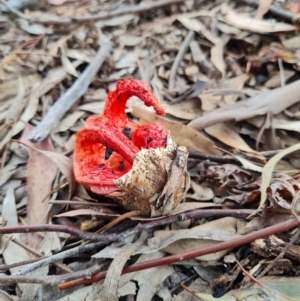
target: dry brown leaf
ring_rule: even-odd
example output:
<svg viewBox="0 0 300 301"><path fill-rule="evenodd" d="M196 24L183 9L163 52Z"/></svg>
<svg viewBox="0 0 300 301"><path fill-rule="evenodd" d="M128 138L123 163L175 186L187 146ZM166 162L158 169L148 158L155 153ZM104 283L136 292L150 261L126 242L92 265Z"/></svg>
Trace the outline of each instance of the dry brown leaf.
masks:
<svg viewBox="0 0 300 301"><path fill-rule="evenodd" d="M0 101L2 101L15 96L18 94L18 89L15 88L18 86L19 79L14 79L14 80L6 82L0 85ZM39 74L32 74L34 75L30 75L22 77L24 90L26 91L37 83L39 83L41 78Z"/></svg>
<svg viewBox="0 0 300 301"><path fill-rule="evenodd" d="M198 20L193 18L189 18L186 16L180 15L182 16L177 17L178 21L182 23L182 25L186 27L187 29L198 32L203 34L206 39L215 44L217 41L218 43L218 38L213 35L204 25L203 23Z"/></svg>
<svg viewBox="0 0 300 301"><path fill-rule="evenodd" d="M60 47L61 53L60 57L61 59L62 65L65 71L69 74L75 77L78 77L78 73L74 66L68 58L66 54L66 51L64 46Z"/></svg>
<svg viewBox="0 0 300 301"><path fill-rule="evenodd" d="M120 280L120 287L118 291L120 295L124 295L128 294L127 286L133 282L137 283L139 289L137 293L136 300L139 301L149 301L153 300L154 294L159 295L160 290L164 287L164 282L168 277L174 273L174 268L169 265L167 266L156 267L146 270L144 270L132 273L128 275L123 275ZM159 251L149 254L142 254L137 261L137 263L162 258L166 253ZM166 300L172 299L170 293ZM136 291L136 287L135 289L131 294Z"/></svg>
<svg viewBox="0 0 300 301"><path fill-rule="evenodd" d="M300 99L299 91L300 87L300 79L283 87L260 93L250 98L238 102L234 104L217 109L210 113L191 121L188 125L191 128L199 130L212 125L215 124L232 120L239 121L259 115L263 115L269 112L275 115L281 112L288 107L299 101ZM286 101L282 101L283 98Z"/></svg>
<svg viewBox="0 0 300 301"><path fill-rule="evenodd" d="M225 89L237 91L243 89L246 82L249 78L250 77L246 74L244 74L224 80L216 89ZM236 94L230 95L224 95L223 98L225 103L229 105L235 103L239 96L237 93Z"/></svg>
<svg viewBox="0 0 300 301"><path fill-rule="evenodd" d="M215 39L215 44L211 49L211 61L214 65L221 73L223 77L225 76L226 72L226 64L224 58L224 47L225 43L224 39L216 38Z"/></svg>
<svg viewBox="0 0 300 301"><path fill-rule="evenodd" d="M85 112L81 111L75 111L63 119L61 121L52 131L52 133L64 132L70 129L84 114L85 116Z"/></svg>
<svg viewBox="0 0 300 301"><path fill-rule="evenodd" d="M215 146L212 141L207 138L200 133L191 129L180 123L174 122L166 119L153 113L138 107L132 107L132 114L140 119L140 123L143 124L151 122L158 122L165 126L170 132L171 136L175 143L185 146L190 149L196 150L202 152L217 155L221 153L215 148Z"/></svg>
<svg viewBox="0 0 300 301"><path fill-rule="evenodd" d="M73 217L83 215L87 215L102 216L106 216L115 217L119 216L119 214L115 214L104 212L108 210L106 210L100 209L99 205L99 212L98 210L88 209L79 209L67 211L59 214L55 215L55 217Z"/></svg>
<svg viewBox="0 0 300 301"><path fill-rule="evenodd" d="M270 33L290 31L294 31L298 28L296 26L285 23L278 22L274 23L270 21L264 20L258 20L245 15L240 14L231 9L228 5L224 3L221 8L221 11L224 17L224 21L233 26L237 27L241 29L247 30L258 33Z"/></svg>
<svg viewBox="0 0 300 301"><path fill-rule="evenodd" d="M269 10L271 5L272 5L273 0L259 0L259 5L257 9L256 16L255 14L255 19L257 19L259 20L263 18L263 17L268 11Z"/></svg>
<svg viewBox="0 0 300 301"><path fill-rule="evenodd" d="M37 225L43 222L48 206L48 202L52 188L52 184L57 174L58 169L55 163L54 163L40 152L44 150L50 151L54 151L54 148L49 137L37 144L33 144L26 138L32 129L32 126L27 125L20 140L28 151L30 155L27 165L27 170L28 174L27 179L27 192L28 196L27 207L27 216L29 225Z"/></svg>
<svg viewBox="0 0 300 301"><path fill-rule="evenodd" d="M297 144L292 146L284 150L283 150L271 158L265 165L263 169L262 176L260 191L261 191L261 197L259 206L254 213L250 215L253 216L263 208L265 204L267 197L267 188L269 187L272 177L275 166L282 158L292 152L296 151L300 149L300 143Z"/></svg>
<svg viewBox="0 0 300 301"><path fill-rule="evenodd" d="M192 199L200 201L205 201L212 200L214 196L214 194L211 188L207 187L206 188L203 184L199 184L194 181L191 181L191 188L193 191L193 193L187 193L186 197ZM188 204L190 203L185 203Z"/></svg>
<svg viewBox="0 0 300 301"><path fill-rule="evenodd" d="M28 33L34 35L50 34L53 33L53 29L51 27L47 27L41 24L34 23L30 23L28 20L24 19L19 19L18 22L19 27Z"/></svg>
<svg viewBox="0 0 300 301"><path fill-rule="evenodd" d="M197 249L216 244L221 241L226 241L240 236L240 235L245 233L245 228L246 222L232 217L227 217L212 221L190 229L178 230L170 230L156 231L153 238L149 238L146 245L145 245L136 253L150 253L159 250L163 250L172 254L176 254ZM223 257L229 250L219 252L198 257L197 259L205 261L217 260Z"/></svg>
<svg viewBox="0 0 300 301"><path fill-rule="evenodd" d="M103 285L102 297L104 301L118 300L118 291L121 274L124 267L127 261L143 244L147 237L147 232L143 231L140 236L138 240L133 243L125 248L123 248L121 253L117 254L110 266L107 272Z"/></svg>
<svg viewBox="0 0 300 301"><path fill-rule="evenodd" d="M211 136L217 139L227 145L233 148L241 150L247 152L252 153L259 157L262 157L259 153L252 149L241 137L235 130L228 125L224 123L220 123L206 128L205 131Z"/></svg>
<svg viewBox="0 0 300 301"><path fill-rule="evenodd" d="M22 103L24 100L25 92L26 92L23 81L22 77L20 77L19 76L17 90L15 86L15 88L18 92L18 94L12 99L11 100L11 104L10 108L6 111L6 122L9 122L16 119L21 112L20 111L22 108Z"/></svg>
<svg viewBox="0 0 300 301"><path fill-rule="evenodd" d="M238 166L233 164L224 164L222 165L212 165L207 168L207 170L206 174L208 179L213 181L218 180L222 182L226 182L229 178L234 179L237 184L243 184L248 182L252 180L253 179L253 175L249 172Z"/></svg>

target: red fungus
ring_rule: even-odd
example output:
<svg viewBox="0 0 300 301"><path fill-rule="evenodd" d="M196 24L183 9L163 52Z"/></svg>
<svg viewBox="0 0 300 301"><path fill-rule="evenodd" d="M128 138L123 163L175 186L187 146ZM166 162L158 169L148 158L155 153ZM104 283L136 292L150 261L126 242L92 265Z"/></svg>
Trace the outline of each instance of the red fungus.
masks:
<svg viewBox="0 0 300 301"><path fill-rule="evenodd" d="M165 147L168 131L161 125L157 123L152 123L140 126L128 120L125 111L126 103L129 98L133 96L137 96L148 106L152 106L158 114L164 115L165 112L156 96L148 85L142 81L132 79L118 80L115 90L109 92L104 109L103 114L89 117L86 121L85 127L77 132L74 154L74 170L76 181L82 183L95 193L105 195L109 194L117 190L114 180L116 180L128 172L132 166L135 154L143 148L149 149L150 148Z"/></svg>

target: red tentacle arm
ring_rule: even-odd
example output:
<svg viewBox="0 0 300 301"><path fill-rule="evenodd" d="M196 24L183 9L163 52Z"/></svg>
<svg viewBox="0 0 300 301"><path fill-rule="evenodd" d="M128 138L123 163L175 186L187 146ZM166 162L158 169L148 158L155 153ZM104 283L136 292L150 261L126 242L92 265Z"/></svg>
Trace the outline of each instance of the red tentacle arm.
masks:
<svg viewBox="0 0 300 301"><path fill-rule="evenodd" d="M82 183L89 186L92 191L99 194L107 194L117 189L113 182L131 169L135 154L140 150L106 118L96 116L92 116L90 121L97 121L95 126L88 126L78 131L74 153L74 173L77 182Z"/></svg>
<svg viewBox="0 0 300 301"><path fill-rule="evenodd" d="M117 122L116 126L123 127L128 121L125 111L127 101L130 97L135 96L139 97L145 104L147 106L152 106L156 112L160 115L165 115L165 110L161 105L158 98L153 92L151 88L144 82L140 80L130 79L125 79L117 82L116 89L108 93L106 104L104 108L103 115Z"/></svg>

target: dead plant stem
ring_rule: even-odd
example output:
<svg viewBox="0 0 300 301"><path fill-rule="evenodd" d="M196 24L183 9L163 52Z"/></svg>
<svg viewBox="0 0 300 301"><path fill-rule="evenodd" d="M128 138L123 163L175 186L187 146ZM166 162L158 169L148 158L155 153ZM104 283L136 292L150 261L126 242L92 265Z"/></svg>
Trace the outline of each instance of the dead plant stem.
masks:
<svg viewBox="0 0 300 301"><path fill-rule="evenodd" d="M130 273L146 269L174 263L186 260L205 255L214 253L228 249L234 248L254 241L257 239L265 237L274 234L280 233L286 231L295 227L299 225L299 221L295 218L282 222L277 224L245 235L234 239L216 244L208 247L186 252L164 257L153 260L146 261L131 265L124 268L122 274ZM78 279L68 283L63 283L58 286L61 290L70 288L78 285L87 284L93 282L98 282L106 277L106 272L101 272L94 275L89 279Z"/></svg>

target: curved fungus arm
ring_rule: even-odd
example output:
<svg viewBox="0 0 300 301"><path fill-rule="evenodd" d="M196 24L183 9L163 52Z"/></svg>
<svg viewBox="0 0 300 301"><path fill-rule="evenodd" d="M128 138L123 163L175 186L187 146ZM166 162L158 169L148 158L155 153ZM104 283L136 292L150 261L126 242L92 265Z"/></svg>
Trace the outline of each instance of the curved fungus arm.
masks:
<svg viewBox="0 0 300 301"><path fill-rule="evenodd" d="M135 96L139 97L145 104L147 106L152 106L156 112L160 115L165 115L165 110L161 105L159 100L152 90L149 85L144 82L140 80L132 79L124 79L117 82L115 90L109 92L105 106L103 112L103 116L107 117L117 122L117 126L123 127L128 121L125 111L127 101L130 97Z"/></svg>

